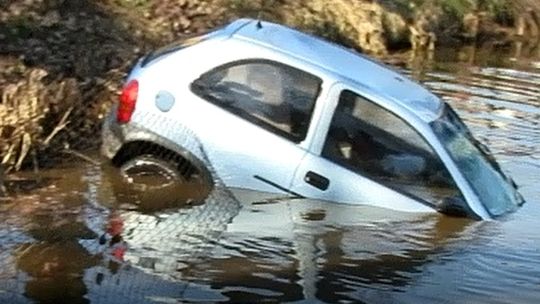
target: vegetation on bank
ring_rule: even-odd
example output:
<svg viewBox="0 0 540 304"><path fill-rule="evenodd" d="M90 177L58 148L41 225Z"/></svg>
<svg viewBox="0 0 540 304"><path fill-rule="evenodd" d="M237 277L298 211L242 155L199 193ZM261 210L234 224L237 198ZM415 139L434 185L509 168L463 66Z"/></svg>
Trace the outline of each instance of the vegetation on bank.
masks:
<svg viewBox="0 0 540 304"><path fill-rule="evenodd" d="M49 163L52 155L61 157L72 149L96 147L99 142L100 120L116 97L121 81L134 59L155 47L187 34L202 32L238 17L246 16L276 21L311 32L371 54L383 55L397 48L429 49L439 44L496 39L500 41L519 36L539 39L540 2L535 0L269 0L10 0L0 0L0 161L5 171L12 172L28 166L37 168Z"/></svg>
<svg viewBox="0 0 540 304"><path fill-rule="evenodd" d="M538 28L540 20L540 2L533 0L374 0L370 1L344 0L316 0L310 1L268 0L228 0L232 11L255 17L260 16L309 31L374 55L383 55L395 49L411 48L416 50L430 48L438 44L451 44L465 42L473 42L492 39L507 40L515 35L539 37Z"/></svg>

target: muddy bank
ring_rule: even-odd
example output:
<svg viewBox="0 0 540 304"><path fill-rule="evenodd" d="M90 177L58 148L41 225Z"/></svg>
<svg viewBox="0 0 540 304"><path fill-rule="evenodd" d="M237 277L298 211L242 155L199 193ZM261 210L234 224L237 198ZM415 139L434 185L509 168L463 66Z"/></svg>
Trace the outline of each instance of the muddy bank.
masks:
<svg viewBox="0 0 540 304"><path fill-rule="evenodd" d="M27 168L40 168L65 157L66 152L94 147L99 144L99 126L101 118L115 99L122 79L134 60L152 48L183 36L204 31L239 17L255 17L280 22L317 34L367 53L383 56L397 49L429 50L441 44L494 40L504 42L517 37L537 39L540 4L532 0L508 1L503 0L467 1L435 0L431 1L405 0L389 1L328 0L304 1L280 0L269 1L225 0L138 1L118 0L22 0L18 1L0 1L0 141L0 161L3 171L12 172Z"/></svg>
<svg viewBox="0 0 540 304"><path fill-rule="evenodd" d="M135 37L123 29L98 6L89 1L11 1L0 8L0 138L2 142L0 149L0 160L6 171L15 171L30 165L37 167L47 163L47 156L61 157L60 150L95 146L98 138L97 127L100 116L111 101L128 63L135 55L133 50L138 44Z"/></svg>

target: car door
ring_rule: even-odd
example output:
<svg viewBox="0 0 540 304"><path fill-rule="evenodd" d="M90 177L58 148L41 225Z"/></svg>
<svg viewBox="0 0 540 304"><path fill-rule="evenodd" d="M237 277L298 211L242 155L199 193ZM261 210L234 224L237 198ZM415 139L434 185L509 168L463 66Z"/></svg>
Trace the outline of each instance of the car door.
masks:
<svg viewBox="0 0 540 304"><path fill-rule="evenodd" d="M425 139L414 127L388 108L365 96L352 87L342 84L337 84L331 89L326 118L322 120L319 131L323 134L318 142L314 142L311 151L303 160L295 176L291 190L304 196L339 202L372 205L405 211L433 211L436 201L442 198L461 194L440 159Z"/></svg>
<svg viewBox="0 0 540 304"><path fill-rule="evenodd" d="M306 139L316 102L321 89L322 80L302 70L274 61L259 59L251 59L232 62L216 68L204 74L192 83L191 91L202 100L200 109L204 114L205 120L195 124L196 132L204 141L204 147L216 172L227 186L282 193L288 191L295 171L307 151L299 146Z"/></svg>

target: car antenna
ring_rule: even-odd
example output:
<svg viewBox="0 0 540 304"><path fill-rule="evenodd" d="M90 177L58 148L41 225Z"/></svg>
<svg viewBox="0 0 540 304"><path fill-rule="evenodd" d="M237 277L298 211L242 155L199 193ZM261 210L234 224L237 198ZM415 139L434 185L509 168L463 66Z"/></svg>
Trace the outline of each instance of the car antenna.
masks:
<svg viewBox="0 0 540 304"><path fill-rule="evenodd" d="M262 13L260 12L258 12L257 19L256 27L258 31L259 30L263 28L261 20L261 17Z"/></svg>

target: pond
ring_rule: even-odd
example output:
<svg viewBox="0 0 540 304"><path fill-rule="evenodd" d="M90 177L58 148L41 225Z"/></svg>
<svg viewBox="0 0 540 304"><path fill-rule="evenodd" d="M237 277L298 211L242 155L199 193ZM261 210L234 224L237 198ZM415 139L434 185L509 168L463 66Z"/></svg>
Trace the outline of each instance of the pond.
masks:
<svg viewBox="0 0 540 304"><path fill-rule="evenodd" d="M30 172L17 176L18 195L0 201L0 303L99 303L258 302L399 303L536 303L540 297L540 128L540 49L531 49L525 55L519 45L511 49L485 48L479 49L439 50L433 58L396 56L387 60L398 69L423 83L450 103L470 127L478 139L490 147L503 168L514 178L527 202L516 212L493 221L481 222L432 214L403 213L366 206L354 206L302 199L268 199L262 193L216 188L204 203L179 206L143 205L131 204L117 184L117 176L108 165L82 162L67 164L40 173L38 180Z"/></svg>

